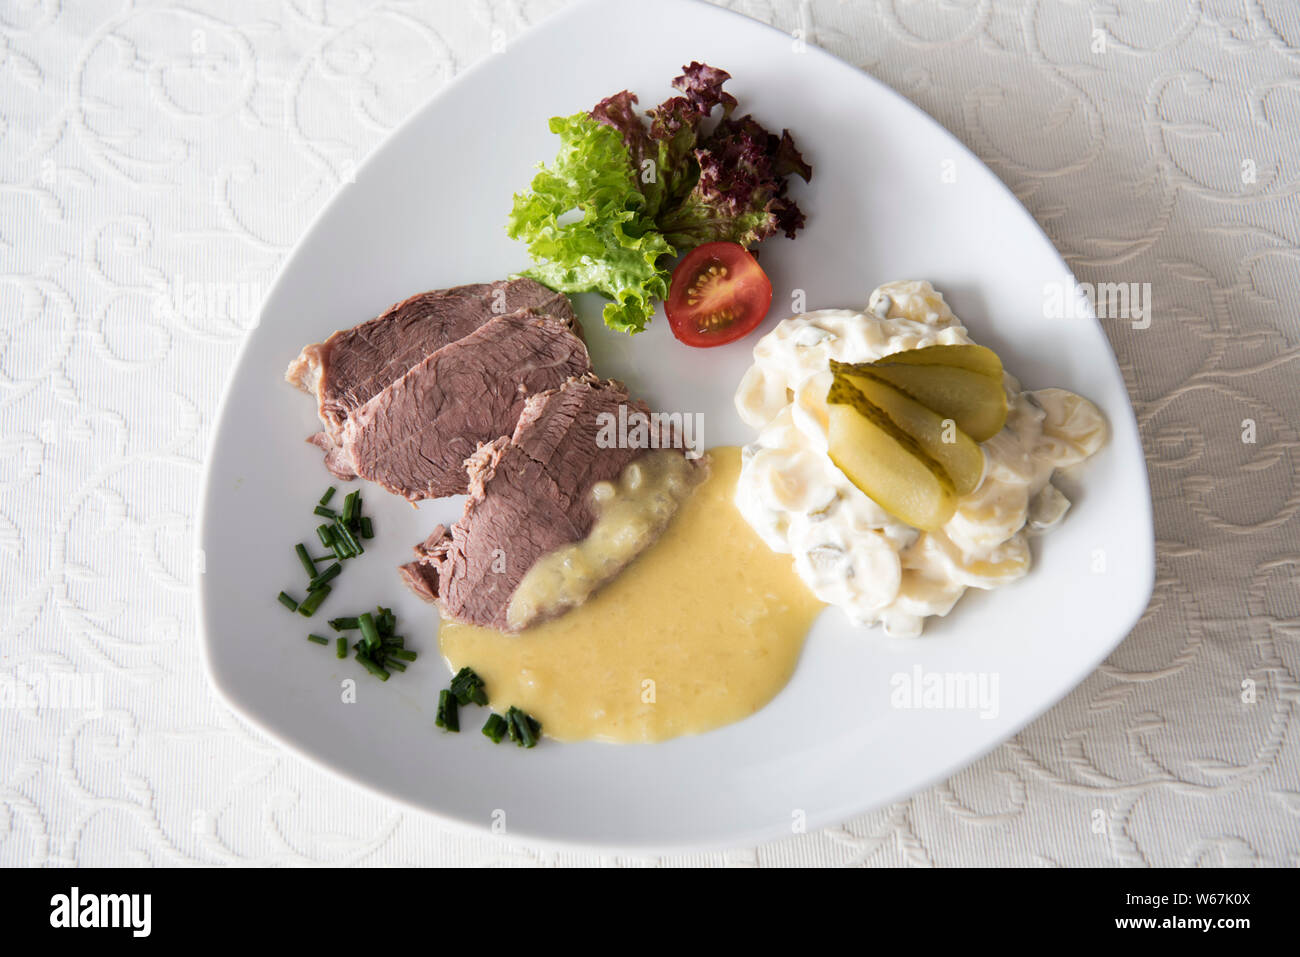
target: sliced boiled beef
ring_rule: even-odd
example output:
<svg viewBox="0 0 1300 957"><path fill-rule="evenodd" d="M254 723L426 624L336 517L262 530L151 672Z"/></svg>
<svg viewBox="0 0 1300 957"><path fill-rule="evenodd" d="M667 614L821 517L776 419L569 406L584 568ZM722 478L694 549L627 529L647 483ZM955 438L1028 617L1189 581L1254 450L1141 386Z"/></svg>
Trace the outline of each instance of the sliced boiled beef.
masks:
<svg viewBox="0 0 1300 957"><path fill-rule="evenodd" d="M311 440L327 452L327 465L350 415L438 349L468 335L495 317L530 308L577 326L568 298L526 278L456 287L422 293L394 305L379 316L350 329L337 331L323 342L306 346L286 371L286 380L316 397L318 414L325 429Z"/></svg>
<svg viewBox="0 0 1300 957"><path fill-rule="evenodd" d="M439 527L415 550L417 559L400 569L409 586L424 599L438 602L442 614L450 619L510 631L507 611L516 588L537 560L551 551L587 537L596 518L591 497L594 484L616 480L627 465L648 451L644 448L603 448L598 440L602 412L618 417L620 405L648 415L645 404L631 400L621 383L588 375L565 383L562 388L530 397L510 438L503 437L482 446L467 463L470 494L461 519L450 528ZM666 434L656 444L668 449L676 443Z"/></svg>
<svg viewBox="0 0 1300 957"><path fill-rule="evenodd" d="M464 493L469 485L464 463L481 444L512 433L530 395L558 387L568 379L590 372L590 363L586 348L567 322L529 309L493 318L465 336L432 353L350 415L341 430L336 451L326 459L337 476L364 478L412 501Z"/></svg>

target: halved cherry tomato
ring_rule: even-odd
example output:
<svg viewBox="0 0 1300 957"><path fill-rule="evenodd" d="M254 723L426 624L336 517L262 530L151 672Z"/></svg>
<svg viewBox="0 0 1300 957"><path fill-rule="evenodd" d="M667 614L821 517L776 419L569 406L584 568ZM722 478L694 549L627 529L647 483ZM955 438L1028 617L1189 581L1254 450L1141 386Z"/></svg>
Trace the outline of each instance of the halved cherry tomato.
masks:
<svg viewBox="0 0 1300 957"><path fill-rule="evenodd" d="M732 242L712 242L697 247L686 255L673 272L665 311L674 335L689 346L712 347L737 340L752 331L768 312L772 297L772 284L755 258L740 245Z"/></svg>

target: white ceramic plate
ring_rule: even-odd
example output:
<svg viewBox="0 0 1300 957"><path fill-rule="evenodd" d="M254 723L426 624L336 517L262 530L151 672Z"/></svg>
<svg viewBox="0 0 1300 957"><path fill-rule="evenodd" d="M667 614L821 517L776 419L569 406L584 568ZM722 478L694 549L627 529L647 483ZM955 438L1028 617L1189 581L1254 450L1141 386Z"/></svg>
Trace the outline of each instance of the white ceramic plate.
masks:
<svg viewBox="0 0 1300 957"><path fill-rule="evenodd" d="M1068 269L1028 213L972 154L921 111L853 67L765 26L703 3L604 0L571 7L459 78L388 139L322 214L290 258L240 356L214 433L200 531L206 566L199 591L203 640L214 686L231 706L282 744L359 784L442 818L538 841L640 850L735 845L788 836L801 821L812 830L906 795L958 770L1039 715L1091 672L1135 624L1151 593L1154 562L1149 493L1139 439L1121 376L1096 320L1043 318L1044 284L1070 282ZM670 80L693 58L728 70L742 107L776 130L788 125L815 171L813 183L793 187L809 221L799 240L772 239L761 250L776 296L764 332L790 311L794 290L804 290L808 309L862 305L873 286L896 278L930 278L978 340L994 348L1028 387L1063 386L1093 399L1110 418L1111 444L1071 478L1073 508L1063 526L1035 544L1036 568L1025 580L993 593L971 593L916 641L855 628L833 609L819 619L791 684L754 718L707 734L644 747L545 742L531 752L486 742L471 711L459 736L434 729L435 699L448 674L436 650L436 613L403 588L393 569L436 522L457 516L460 501L429 502L417 511L372 487L364 495L380 535L365 556L349 564L323 612L309 622L280 608L274 595L302 578L291 546L313 536L312 503L331 480L304 437L316 428L311 400L282 382L284 367L300 348L420 290L502 277L527 266L526 252L503 233L511 197L556 150L547 117L575 112L627 87L648 107L669 95ZM578 300L598 371L622 379L657 408L704 412L707 445L742 444L752 437L733 411L732 395L757 337L710 351L679 346L661 315L635 340L601 328L598 300ZM421 660L384 685L304 638L328 618L378 602L392 605ZM999 679L996 717L965 710L907 710L891 707L891 675L924 672L987 673ZM356 677L359 701L341 704L340 682Z"/></svg>

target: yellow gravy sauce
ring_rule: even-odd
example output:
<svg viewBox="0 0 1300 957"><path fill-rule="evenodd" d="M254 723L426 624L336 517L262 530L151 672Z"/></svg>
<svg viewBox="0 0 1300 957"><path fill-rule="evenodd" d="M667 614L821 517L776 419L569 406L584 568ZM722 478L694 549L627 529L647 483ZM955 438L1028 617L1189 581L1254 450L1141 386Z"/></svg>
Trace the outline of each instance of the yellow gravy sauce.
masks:
<svg viewBox="0 0 1300 957"><path fill-rule="evenodd" d="M824 606L793 571L790 556L772 552L743 519L733 502L740 465L740 449L725 446L711 451L710 475L684 502L662 536L584 604L561 616L513 634L447 621L440 623L440 649L453 671L470 666L484 679L492 708L503 712L513 704L541 721L544 734L562 740L652 742L705 731L745 718L767 704L790 679L811 623Z"/></svg>

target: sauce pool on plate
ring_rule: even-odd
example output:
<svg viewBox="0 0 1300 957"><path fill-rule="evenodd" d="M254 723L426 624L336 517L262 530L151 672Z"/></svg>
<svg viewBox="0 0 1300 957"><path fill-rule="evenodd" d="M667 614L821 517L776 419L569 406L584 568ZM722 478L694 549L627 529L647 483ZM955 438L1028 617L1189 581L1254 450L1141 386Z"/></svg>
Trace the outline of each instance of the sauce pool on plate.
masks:
<svg viewBox="0 0 1300 957"><path fill-rule="evenodd" d="M502 712L514 704L541 721L545 735L562 740L653 742L705 731L749 717L775 697L793 673L809 628L824 606L792 570L790 556L774 553L746 522L733 503L740 466L739 449L726 447L710 451L710 475L685 501L663 535L612 582L574 610L513 635L444 620L439 629L440 649L453 671L470 666L484 679L493 708Z"/></svg>

